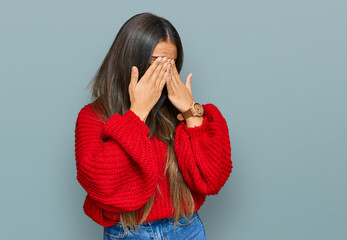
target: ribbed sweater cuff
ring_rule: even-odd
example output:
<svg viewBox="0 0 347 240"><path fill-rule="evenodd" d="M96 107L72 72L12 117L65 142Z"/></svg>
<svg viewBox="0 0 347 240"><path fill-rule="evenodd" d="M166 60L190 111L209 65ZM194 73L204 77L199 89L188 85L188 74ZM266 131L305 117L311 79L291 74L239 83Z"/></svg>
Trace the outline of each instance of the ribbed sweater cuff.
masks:
<svg viewBox="0 0 347 240"><path fill-rule="evenodd" d="M208 120L206 115L204 113L203 118L203 122L200 126L188 127L186 123L187 122L184 122L183 127L184 131L192 138L201 136L206 130L206 129L208 125Z"/></svg>
<svg viewBox="0 0 347 240"><path fill-rule="evenodd" d="M106 122L103 127L103 133L107 135L114 136L114 134L118 134L118 133L123 131L130 132L139 132L146 136L147 138L149 135L149 129L145 122L141 120L139 116L135 114L132 110L131 111L130 109L125 112L123 116L119 114L113 114Z"/></svg>
<svg viewBox="0 0 347 240"><path fill-rule="evenodd" d="M211 116L210 108L204 104L202 106L204 110L204 112L202 116L203 117L203 121L201 125L200 126L188 127L185 121L183 121L181 122L183 130L192 138L198 137L202 135L206 132L206 127L207 129L209 124L209 119L213 119Z"/></svg>

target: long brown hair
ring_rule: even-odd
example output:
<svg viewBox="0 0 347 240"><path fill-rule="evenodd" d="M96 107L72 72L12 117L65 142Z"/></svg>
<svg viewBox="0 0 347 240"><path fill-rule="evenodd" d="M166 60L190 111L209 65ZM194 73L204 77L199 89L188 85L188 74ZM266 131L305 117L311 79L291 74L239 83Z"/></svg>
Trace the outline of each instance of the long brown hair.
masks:
<svg viewBox="0 0 347 240"><path fill-rule="evenodd" d="M105 122L111 116L116 113L123 115L130 107L130 99L128 89L131 76L131 66L136 65L139 71L139 80L150 66L151 55L156 45L161 41L169 41L175 44L177 48L176 68L180 73L183 63L183 49L179 35L175 28L168 20L147 12L135 15L126 21L119 31L106 56L92 81L87 85L92 86L93 107ZM178 166L174 148L174 133L179 122L176 117L179 112L171 103L167 96L167 90L164 86L161 96L156 104L150 112L145 122L150 131L149 137L155 136L163 141L167 144L167 160L164 175L168 172L169 176L170 192L172 202L175 214L175 225L177 225L178 217L182 215L186 218L186 213L192 214L195 208L193 197L183 178ZM129 227L137 229L137 220L140 210L144 212L139 224L142 224L146 219L152 207L154 200L155 194L147 201L143 208L130 212L119 213L121 222L124 229ZM158 126L161 131L159 135ZM160 192L159 185L157 186Z"/></svg>

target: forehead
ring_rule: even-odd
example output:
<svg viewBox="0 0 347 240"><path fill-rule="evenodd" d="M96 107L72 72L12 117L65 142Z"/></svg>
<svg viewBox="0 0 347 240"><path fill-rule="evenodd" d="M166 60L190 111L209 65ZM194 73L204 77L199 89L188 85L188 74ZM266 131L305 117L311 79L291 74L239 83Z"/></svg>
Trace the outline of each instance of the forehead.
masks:
<svg viewBox="0 0 347 240"><path fill-rule="evenodd" d="M168 41L160 41L155 47L153 51L152 56L159 57L166 57L171 59L176 58L177 58L177 48L175 44Z"/></svg>

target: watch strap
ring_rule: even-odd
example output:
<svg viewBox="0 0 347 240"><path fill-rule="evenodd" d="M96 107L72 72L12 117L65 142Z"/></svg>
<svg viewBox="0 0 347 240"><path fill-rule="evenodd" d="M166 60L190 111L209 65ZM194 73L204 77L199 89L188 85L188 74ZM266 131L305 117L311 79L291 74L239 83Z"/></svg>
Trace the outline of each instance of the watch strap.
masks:
<svg viewBox="0 0 347 240"><path fill-rule="evenodd" d="M194 100L191 105L188 110L187 110L184 112L178 114L177 117L178 120L182 121L190 117L194 116L193 109L196 102Z"/></svg>
<svg viewBox="0 0 347 240"><path fill-rule="evenodd" d="M182 114L185 120L186 119L190 117L194 115L193 114L191 108L188 109L188 110L182 113Z"/></svg>

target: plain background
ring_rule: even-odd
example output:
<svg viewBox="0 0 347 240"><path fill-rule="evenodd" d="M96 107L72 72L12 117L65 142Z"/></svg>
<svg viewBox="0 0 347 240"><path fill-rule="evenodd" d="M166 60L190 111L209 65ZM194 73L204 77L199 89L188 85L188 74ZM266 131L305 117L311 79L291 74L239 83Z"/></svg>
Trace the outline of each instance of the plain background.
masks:
<svg viewBox="0 0 347 240"><path fill-rule="evenodd" d="M233 172L218 195L209 196L200 210L200 215L205 226L208 239L260 240L325 239L343 240L347 238L347 176L347 126L347 51L346 44L347 2L334 0L246 1L66 1L36 1L1 1L0 14L1 135L1 158L0 239L102 239L103 229L84 214L82 207L86 193L77 181L74 154L74 128L78 112L90 99L86 86L100 65L122 24L133 15L142 12L151 12L170 20L182 38L185 56L181 77L183 81L193 71L192 86L194 98L202 103L215 103L228 122L232 145Z"/></svg>

